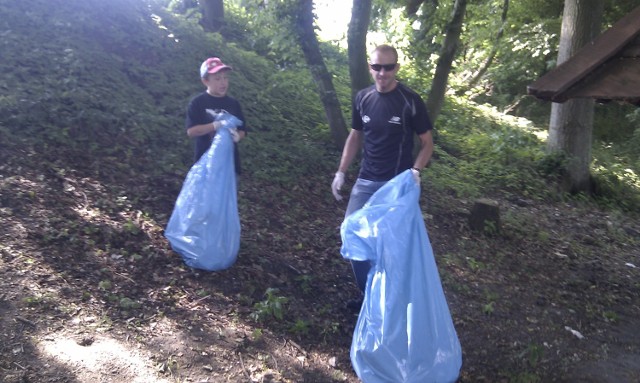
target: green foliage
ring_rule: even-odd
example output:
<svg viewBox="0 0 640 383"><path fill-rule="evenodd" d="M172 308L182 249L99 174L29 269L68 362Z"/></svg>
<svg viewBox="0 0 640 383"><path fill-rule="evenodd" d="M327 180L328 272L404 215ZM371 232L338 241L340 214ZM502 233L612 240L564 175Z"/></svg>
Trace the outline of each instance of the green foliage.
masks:
<svg viewBox="0 0 640 383"><path fill-rule="evenodd" d="M624 143L629 140L637 129L640 118L640 108L630 104L613 102L601 104L596 102L593 127L594 140L609 143ZM628 154L633 154L640 155L637 151L630 150Z"/></svg>
<svg viewBox="0 0 640 383"><path fill-rule="evenodd" d="M13 90L6 103L0 104L0 125L13 126L12 133L28 141L36 140L46 147L50 145L119 157L122 162L134 165L134 148L144 145L150 150L176 140L170 135L172 123L161 114L171 112L175 90L181 88L170 80L179 80L182 76L168 77L162 65L173 59L175 46L161 29L148 27L155 22L148 13L137 7L145 8L142 1L134 5L121 1L109 2L109 12L102 12L103 17L94 17L107 4L101 3L70 1L51 7L47 1L39 5L37 1L29 4L19 18L12 20L13 29L22 33L10 33L5 40L6 52L22 52L20 57L12 56L4 57L0 65ZM11 17L13 12L19 12L22 4L14 4L13 8L2 9L2 14ZM62 23L68 13L73 13L79 23ZM138 33L139 38L131 39L128 33ZM147 18L141 23L137 16L146 14ZM49 25L49 28L33 28L33 25ZM34 46L42 41L47 41L46 46ZM20 62L30 63L28 66L16 64ZM166 46L163 53L158 47Z"/></svg>
<svg viewBox="0 0 640 383"><path fill-rule="evenodd" d="M289 331L299 337L302 337L308 335L310 330L310 326L308 322L304 320L299 319L290 327Z"/></svg>
<svg viewBox="0 0 640 383"><path fill-rule="evenodd" d="M487 304L483 305L483 312L484 314L489 316L492 315L495 309L494 306L495 306L495 302L491 301L493 302L488 302Z"/></svg>
<svg viewBox="0 0 640 383"><path fill-rule="evenodd" d="M471 257L467 257L466 261L470 269L474 271L477 271L486 267L482 262L476 260L475 258Z"/></svg>
<svg viewBox="0 0 640 383"><path fill-rule="evenodd" d="M252 333L252 338L254 341L258 341L262 339L264 334L263 330L260 328L255 328Z"/></svg>
<svg viewBox="0 0 640 383"><path fill-rule="evenodd" d="M229 8L226 33L230 33L227 40L220 34L204 34L196 19L169 13L151 1L148 8L122 0L112 2L106 19L94 15L103 5L73 0L56 7L46 6L45 2L13 5L0 4L2 14L13 21L9 31L27 31L23 33L8 32L3 41L5 54L0 66L12 92L0 95L0 137L7 143L16 140L44 148L55 147L67 151L82 152L87 157L86 164L95 172L115 172L125 175L135 169L152 169L159 173L182 173L190 165L192 149L183 127L185 108L190 98L203 90L198 74L198 67L204 58L218 54L233 66L230 94L241 101L251 133L240 147L245 166L259 179L274 180L285 185L295 183L301 175L313 172L329 172L326 160L335 156L322 106L310 73L297 57L285 64L282 60L268 61L280 55L270 47L267 59L247 49L253 45L247 36L264 36L265 41L273 41L265 32L274 28L258 28L256 24L243 24L248 17L267 17L265 12L251 16L235 6ZM333 58L326 63L338 78L347 79L346 58L333 48L324 45L323 50ZM337 87L346 113L350 107L348 81ZM82 23L67 25L55 21L73 13ZM103 162L90 161L91 156L114 161L110 168ZM231 33L231 28L247 29L252 25L251 33ZM133 27L137 37L133 40L128 32ZM287 142L287 151L280 150L281 142ZM31 28L52 23L50 28ZM44 48L39 41L48 41ZM343 65L336 64L339 57ZM313 162L303 160L314 157Z"/></svg>
<svg viewBox="0 0 640 383"><path fill-rule="evenodd" d="M32 297L27 297L23 298L23 302L28 306L35 307L33 306L38 306L43 301L42 298L34 296L30 296Z"/></svg>
<svg viewBox="0 0 640 383"><path fill-rule="evenodd" d="M111 281L107 280L101 280L98 285L99 289L109 291L113 288Z"/></svg>
<svg viewBox="0 0 640 383"><path fill-rule="evenodd" d="M527 350L527 359L528 363L532 368L536 368L538 365L544 354L544 349L542 346L535 344L530 344Z"/></svg>
<svg viewBox="0 0 640 383"><path fill-rule="evenodd" d="M542 381L540 377L537 374L529 372L524 372L513 375L509 381L509 382L514 383L538 383Z"/></svg>
<svg viewBox="0 0 640 383"><path fill-rule="evenodd" d="M621 208L627 211L640 211L640 179L637 173L630 169L618 163L615 163L606 168L598 166L595 170L594 178L596 199L603 205L610 208Z"/></svg>
<svg viewBox="0 0 640 383"><path fill-rule="evenodd" d="M440 192L450 192L459 197L468 198L478 197L481 193L481 189L479 185L473 183L473 175L466 171L468 163L459 159L443 150L442 150L438 144L435 148L434 157L428 171L428 181L433 191Z"/></svg>
<svg viewBox="0 0 640 383"><path fill-rule="evenodd" d="M605 0L604 15L604 29L610 26L626 15L629 12L639 5L636 0Z"/></svg>
<svg viewBox="0 0 640 383"><path fill-rule="evenodd" d="M286 1L266 2L259 0L244 1L243 6L230 4L227 20L228 25L223 32L228 37L240 37L239 41L246 48L256 52L272 61L282 68L287 68L305 62L293 31L294 18L292 8L295 2ZM235 30L235 33L230 33L230 30Z"/></svg>
<svg viewBox="0 0 640 383"><path fill-rule="evenodd" d="M140 308L141 304L138 302L130 298L126 297L122 297L119 301L119 307L124 310L128 310Z"/></svg>
<svg viewBox="0 0 640 383"><path fill-rule="evenodd" d="M501 115L490 107L478 105L458 100L458 103L452 102L448 103L443 110L442 122L438 127L434 160L429 172L433 173L431 178L435 189L453 191L456 195L469 198L492 192L521 194L533 198L548 198L548 189L538 167L539 162L544 161L545 155L543 144L536 135L534 129L528 121Z"/></svg>
<svg viewBox="0 0 640 383"><path fill-rule="evenodd" d="M491 93L477 96L479 102L490 101L491 96L498 96L497 100L504 99L503 103L496 106L504 108L526 92L526 88L532 81L546 72L554 66L559 38L559 19L555 18L547 21L521 25L505 37L504 46L510 48L500 50L495 65L488 69L487 77L491 83L483 86L491 86Z"/></svg>
<svg viewBox="0 0 640 383"><path fill-rule="evenodd" d="M312 288L313 276L309 275L302 275L296 278L296 280L300 285L301 290L304 294L308 294L312 292Z"/></svg>
<svg viewBox="0 0 640 383"><path fill-rule="evenodd" d="M161 362L156 365L156 370L161 373L167 375L176 375L179 369L179 364L177 358L173 355L169 355L166 360Z"/></svg>
<svg viewBox="0 0 640 383"><path fill-rule="evenodd" d="M492 315L495 311L496 301L498 300L499 296L495 293L489 291L484 292L487 303L483 305L483 314L487 315L488 316Z"/></svg>
<svg viewBox="0 0 640 383"><path fill-rule="evenodd" d="M2 142L41 148L43 153L62 154L49 160L53 169L65 171L63 150L81 155L88 172L130 176L135 170L182 176L191 162L190 141L184 133L184 111L189 99L203 89L196 72L203 58L218 54L234 67L230 93L242 103L251 133L240 147L243 164L254 180L294 189L307 174L331 174L340 153L333 147L326 119L315 85L297 47L286 30L286 4L249 1L225 3L226 25L220 33L202 33L197 13L171 8L176 14L160 6L169 2L114 0L108 4L91 1L69 0L51 8L45 0L30 2L1 3L3 35L3 59L0 63L7 91L0 94L0 138ZM546 154L540 132L545 130L549 106L525 99L515 111L535 114L535 119L512 118L499 112L521 96L529 82L554 65L562 2L529 1L512 3L502 47L480 86L461 97L450 96L436 124L436 152L426 179L432 189L470 198L492 193L516 194L535 199L557 198L554 183L565 167L562 156ZM609 109L610 105L597 107L594 174L601 203L631 210L637 208L640 131L633 128L640 115L635 109L623 108ZM467 27L450 82L453 89L463 89L466 79L481 65L491 47L500 18L502 1L489 0L468 5ZM402 79L424 96L429 91L433 57L442 42L442 29L448 22L451 4L442 2L432 13L419 15L416 33L423 33L424 44L401 45L412 41L406 36L395 36L409 61L401 70ZM322 50L347 119L350 114L350 95L346 54L338 48L322 43ZM396 12L404 5L399 2L375 3L375 14L390 16L373 22L372 28L409 34L410 18ZM131 234L138 232L131 221L123 224L124 231ZM619 13L628 6L628 1L612 7ZM67 14L74 14L76 23L64 23Z"/></svg>
<svg viewBox="0 0 640 383"><path fill-rule="evenodd" d="M253 320L260 322L272 318L279 320L283 320L285 311L285 305L289 298L277 295L279 291L277 288L268 288L265 293L265 300L255 303L253 311L250 315Z"/></svg>
<svg viewBox="0 0 640 383"><path fill-rule="evenodd" d="M133 221L129 220L123 224L123 228L125 232L131 234L135 235L139 234L141 230L140 229Z"/></svg>
<svg viewBox="0 0 640 383"><path fill-rule="evenodd" d="M324 339L329 336L336 334L340 332L341 326L340 322L334 321L325 321L322 326L321 329L321 333Z"/></svg>
<svg viewBox="0 0 640 383"><path fill-rule="evenodd" d="M437 126L439 134L437 153L442 155L443 162L434 161L433 169L439 171L432 181L444 180L436 188L456 189L457 195L471 197L498 190L505 192L523 192L525 196L535 198L548 198L556 192L547 185L562 173L564 163L554 155L546 155L543 144L530 121L507 118L492 108L459 99L448 101L454 108ZM285 57L273 60L279 67L287 69L266 77L274 85L255 97L263 102L255 108L266 110L256 113L261 116L259 128L265 139L244 146L245 152L262 153L249 161L257 177L288 184L307 172L318 172L317 163L332 164L335 153L326 151L329 134L327 124L317 124L323 114L318 96L312 91L315 87L305 67L297 68L302 61L300 56L284 52L272 43L267 57ZM510 49L499 50L499 57L486 75L492 81L490 97L485 99L498 107L507 107L524 90L531 80L554 65L562 6L561 2L532 1L511 3L509 18L504 40ZM475 31L465 37L485 42L484 53L492 45L503 1L487 1L469 6L468 31ZM342 102L344 115L349 115L349 92L345 61L340 66L340 53L323 44L323 53L332 60L327 60L327 65L336 76L335 81ZM401 73L414 88L425 95L428 91L430 73L410 64ZM262 12L245 12L243 17L254 17L255 26L265 25L286 14L287 9L273 4ZM434 35L443 37L435 31L442 30L450 15L450 5L442 4L431 16L437 19L431 25ZM289 145L287 156L281 155L276 145L285 137L296 136L301 126L310 127L302 137L302 145ZM464 62L476 68L482 61L472 61L471 49L461 49L469 60L461 61L451 76L451 83L455 86L457 74L464 74ZM526 100L517 107L545 117L535 121L546 124L548 111L538 112L544 105ZM394 6L382 7L378 4L375 8L387 14L389 23L404 23L401 16L394 20ZM291 99L301 100L303 107L291 108ZM251 33L263 36L270 36L262 27ZM278 122L268 119L276 117L281 123L276 133L271 129ZM320 159L313 166L302 158ZM484 100L482 91L475 96L477 100ZM281 164L296 163L293 168ZM398 30L387 25L384 30ZM401 49L404 43L397 40L397 44ZM265 153L279 153L270 157ZM300 84L289 88L288 84ZM263 101L273 99L271 104Z"/></svg>
<svg viewBox="0 0 640 383"><path fill-rule="evenodd" d="M464 198L475 198L485 194L500 193L506 195L515 195L538 200L557 199L566 197L557 191L561 189L556 186L565 172L567 159L562 153L547 153L544 140L545 136L530 120L506 116L487 105L479 105L460 98L450 100L445 105L437 129L434 158L430 167L428 179L434 190L445 191ZM602 143L596 139L593 150L593 164L592 169L595 186L595 201L608 208L620 208L626 211L640 211L640 168L634 138L640 142L640 134L638 130L619 136L627 138L626 142ZM628 114L617 112L625 118L631 118Z"/></svg>
<svg viewBox="0 0 640 383"><path fill-rule="evenodd" d="M604 313L603 311L603 316L607 322L616 322L619 320L619 316L616 312L612 311L606 311Z"/></svg>

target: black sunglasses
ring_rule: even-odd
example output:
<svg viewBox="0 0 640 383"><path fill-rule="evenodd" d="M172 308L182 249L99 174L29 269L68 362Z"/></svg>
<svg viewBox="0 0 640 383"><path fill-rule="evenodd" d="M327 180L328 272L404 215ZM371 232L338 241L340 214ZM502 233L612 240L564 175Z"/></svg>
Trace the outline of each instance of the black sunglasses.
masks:
<svg viewBox="0 0 640 383"><path fill-rule="evenodd" d="M378 72L382 69L384 68L385 71L390 71L394 70L397 64L398 63L395 63L391 64L369 64L370 68L375 71Z"/></svg>

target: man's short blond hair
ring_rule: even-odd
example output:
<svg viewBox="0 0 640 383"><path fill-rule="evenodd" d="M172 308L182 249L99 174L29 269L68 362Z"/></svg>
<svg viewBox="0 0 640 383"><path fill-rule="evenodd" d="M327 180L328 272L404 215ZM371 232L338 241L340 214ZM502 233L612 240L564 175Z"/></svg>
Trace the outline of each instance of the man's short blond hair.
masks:
<svg viewBox="0 0 640 383"><path fill-rule="evenodd" d="M383 53L389 53L393 54L395 62L399 61L398 60L398 55L397 51L393 46L386 44L383 44L376 46L374 50L370 53L372 54L376 52Z"/></svg>

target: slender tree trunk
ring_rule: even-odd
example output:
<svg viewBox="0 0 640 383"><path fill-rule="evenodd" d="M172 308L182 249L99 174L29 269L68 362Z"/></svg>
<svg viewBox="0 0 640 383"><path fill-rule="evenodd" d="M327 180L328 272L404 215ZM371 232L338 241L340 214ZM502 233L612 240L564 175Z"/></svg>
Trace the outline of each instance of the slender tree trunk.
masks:
<svg viewBox="0 0 640 383"><path fill-rule="evenodd" d="M336 145L340 148L344 146L348 133L338 98L332 82L332 78L325 65L321 53L320 48L314 28L313 4L313 0L297 0L297 11L295 27L297 38L303 52L307 64L317 85L330 128L332 137Z"/></svg>
<svg viewBox="0 0 640 383"><path fill-rule="evenodd" d="M566 155L568 160L564 182L565 190L572 193L591 190L591 180L590 169L593 125L594 103L593 99L572 99L562 104L553 103L551 113L547 148L549 152L560 152ZM596 37L600 30L603 8L603 0L565 0L557 65L567 60L577 51Z"/></svg>
<svg viewBox="0 0 640 383"><path fill-rule="evenodd" d="M435 122L441 110L444 100L448 80L448 76L451 70L453 60L457 50L460 38L467 2L467 0L456 0L454 6L452 18L447 27L445 41L443 46L437 63L436 70L426 104L431 118Z"/></svg>
<svg viewBox="0 0 640 383"><path fill-rule="evenodd" d="M408 17L415 17L418 11L422 5L422 14L419 18L422 25L419 32L416 35L416 41L432 40L431 34L436 23L437 23L437 18L433 16L436 12L439 5L439 0L419 0L414 3L409 3L405 8ZM429 45L435 45L432 41ZM432 51L433 49L427 50ZM411 8L416 7L418 8Z"/></svg>
<svg viewBox="0 0 640 383"><path fill-rule="evenodd" d="M188 11L196 9L197 11L198 5L198 1L196 0L184 0L179 2L176 8L177 12L181 14L186 14Z"/></svg>
<svg viewBox="0 0 640 383"><path fill-rule="evenodd" d="M217 32L221 29L224 24L224 7L223 0L200 0L202 11L203 18L201 22L203 27L206 31L213 32Z"/></svg>
<svg viewBox="0 0 640 383"><path fill-rule="evenodd" d="M425 1L426 0L407 0L405 4L405 10L408 16L413 16L416 14L420 7Z"/></svg>
<svg viewBox="0 0 640 383"><path fill-rule="evenodd" d="M504 0L500 27L496 35L495 41L488 57L483 66L480 68L469 82L468 84L468 88L473 88L491 66L499 49L501 39L504 33L504 27L507 21L508 10L509 6L509 0Z"/></svg>
<svg viewBox="0 0 640 383"><path fill-rule="evenodd" d="M369 76L366 46L366 39L371 16L372 0L353 0L352 14L348 29L348 47L349 69L351 84L351 89L352 101L358 91L366 87L371 84L371 77Z"/></svg>

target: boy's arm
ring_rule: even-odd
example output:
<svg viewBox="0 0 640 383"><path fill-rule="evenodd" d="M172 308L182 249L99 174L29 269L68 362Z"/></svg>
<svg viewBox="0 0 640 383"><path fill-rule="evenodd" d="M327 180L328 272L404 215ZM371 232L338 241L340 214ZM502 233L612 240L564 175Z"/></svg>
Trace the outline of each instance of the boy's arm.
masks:
<svg viewBox="0 0 640 383"><path fill-rule="evenodd" d="M219 121L214 121L214 122L203 124L195 125L187 129L187 135L191 138L208 134L209 134L218 130L222 123Z"/></svg>

